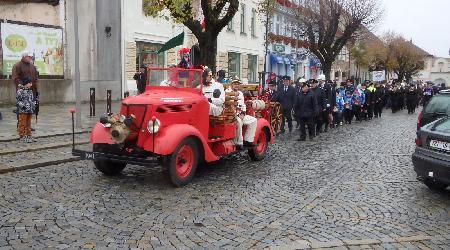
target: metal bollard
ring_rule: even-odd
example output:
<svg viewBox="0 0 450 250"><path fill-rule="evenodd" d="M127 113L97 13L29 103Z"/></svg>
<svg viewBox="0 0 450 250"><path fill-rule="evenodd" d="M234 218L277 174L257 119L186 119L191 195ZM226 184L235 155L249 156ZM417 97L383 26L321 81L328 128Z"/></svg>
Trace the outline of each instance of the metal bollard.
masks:
<svg viewBox="0 0 450 250"><path fill-rule="evenodd" d="M95 88L90 88L90 117L91 117L95 116Z"/></svg>
<svg viewBox="0 0 450 250"><path fill-rule="evenodd" d="M111 90L107 90L107 104L106 111L107 109L107 114L110 114L111 112L111 101L112 103L111 99L112 97Z"/></svg>

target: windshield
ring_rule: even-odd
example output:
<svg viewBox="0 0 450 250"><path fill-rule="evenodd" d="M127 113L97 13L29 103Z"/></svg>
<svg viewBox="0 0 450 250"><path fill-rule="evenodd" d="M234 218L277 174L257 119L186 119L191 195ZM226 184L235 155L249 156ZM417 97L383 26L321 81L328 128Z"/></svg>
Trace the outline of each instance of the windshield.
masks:
<svg viewBox="0 0 450 250"><path fill-rule="evenodd" d="M446 95L441 95L437 96L434 96L426 106L425 111L425 113L436 113L449 114L450 112L450 96Z"/></svg>
<svg viewBox="0 0 450 250"><path fill-rule="evenodd" d="M159 68L157 69L153 68L149 68L147 71L147 85L152 86L162 86L182 88L197 88L201 86L202 76L202 70L192 69L173 68L163 69Z"/></svg>

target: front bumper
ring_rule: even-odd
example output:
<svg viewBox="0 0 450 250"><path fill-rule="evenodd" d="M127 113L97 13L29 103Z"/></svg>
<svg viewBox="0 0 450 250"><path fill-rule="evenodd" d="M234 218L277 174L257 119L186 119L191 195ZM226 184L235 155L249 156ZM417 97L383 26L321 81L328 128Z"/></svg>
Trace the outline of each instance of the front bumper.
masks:
<svg viewBox="0 0 450 250"><path fill-rule="evenodd" d="M442 155L442 154L432 151L425 149L417 148L412 157L413 166L419 180L423 181L427 179L435 180L444 183L450 183L450 162L442 158L444 157L436 157ZM449 161L450 160L450 156L448 156Z"/></svg>
<svg viewBox="0 0 450 250"><path fill-rule="evenodd" d="M142 158L144 157L129 156L121 155L120 155L109 153L103 153L99 152L87 151L76 149L72 149L72 155L80 157L83 159L88 160L105 160L124 163L143 166L156 165L160 164L160 158L155 156Z"/></svg>

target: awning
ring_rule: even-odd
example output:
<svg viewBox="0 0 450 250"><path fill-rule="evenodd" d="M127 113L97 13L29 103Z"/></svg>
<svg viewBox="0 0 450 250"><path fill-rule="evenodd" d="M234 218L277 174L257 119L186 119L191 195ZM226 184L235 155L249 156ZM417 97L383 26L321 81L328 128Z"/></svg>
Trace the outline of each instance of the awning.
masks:
<svg viewBox="0 0 450 250"><path fill-rule="evenodd" d="M285 63L283 58L284 57L280 56L274 54L270 54L270 60L271 64L283 64Z"/></svg>
<svg viewBox="0 0 450 250"><path fill-rule="evenodd" d="M295 59L291 58L290 59L290 64L292 65L296 65L297 63L297 61Z"/></svg>
<svg viewBox="0 0 450 250"><path fill-rule="evenodd" d="M163 52L173 48L177 46L183 45L184 39L184 32L182 32L182 33L174 37L165 43L157 52L157 54L159 54Z"/></svg>

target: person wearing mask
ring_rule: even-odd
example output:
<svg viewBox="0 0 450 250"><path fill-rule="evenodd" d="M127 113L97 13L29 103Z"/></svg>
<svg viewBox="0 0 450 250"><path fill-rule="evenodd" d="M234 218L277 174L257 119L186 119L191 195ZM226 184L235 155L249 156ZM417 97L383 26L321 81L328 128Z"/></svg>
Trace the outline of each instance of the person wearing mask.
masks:
<svg viewBox="0 0 450 250"><path fill-rule="evenodd" d="M146 84L147 78L146 66L145 65L141 65L141 66L138 73L137 71L132 78L136 81L137 89L137 93L138 95L144 93L145 91Z"/></svg>
<svg viewBox="0 0 450 250"><path fill-rule="evenodd" d="M287 121L289 132L291 133L293 129L292 118L292 111L294 104L296 96L296 92L294 87L292 86L291 85L291 80L289 76L284 76L282 79L283 83L282 85L278 85L278 88L276 98L272 101L278 102L281 104L283 112L283 120L281 126L281 133L285 133L285 122Z"/></svg>
<svg viewBox="0 0 450 250"><path fill-rule="evenodd" d="M225 94L223 85L216 82L214 80L212 77L212 72L209 68L205 68L203 72L203 82L204 80L202 91L204 95L208 100L209 104L209 115L215 116L219 116L222 114L223 110L223 105L225 101Z"/></svg>
<svg viewBox="0 0 450 250"><path fill-rule="evenodd" d="M300 124L300 136L299 141L306 141L306 126L308 127L309 137L310 140L313 140L315 133L315 128L314 117L318 115L319 111L319 106L317 102L316 96L310 89L310 84L306 82L302 84L301 91L297 93L297 96L294 107L295 109L295 113L298 117Z"/></svg>

